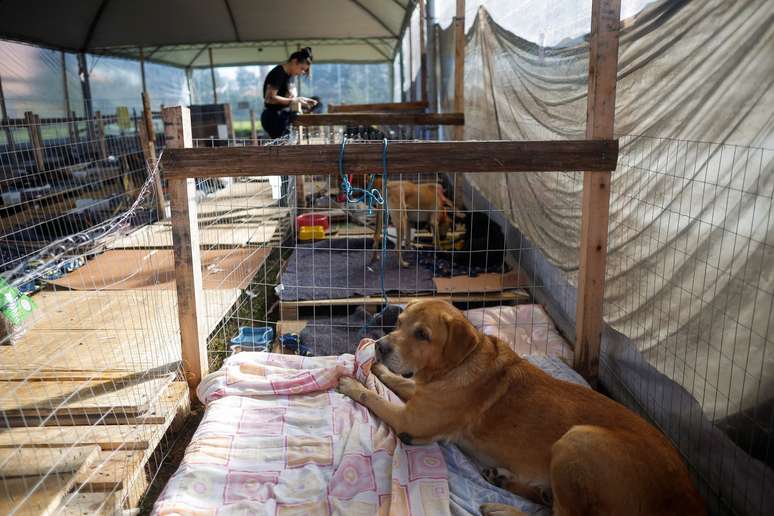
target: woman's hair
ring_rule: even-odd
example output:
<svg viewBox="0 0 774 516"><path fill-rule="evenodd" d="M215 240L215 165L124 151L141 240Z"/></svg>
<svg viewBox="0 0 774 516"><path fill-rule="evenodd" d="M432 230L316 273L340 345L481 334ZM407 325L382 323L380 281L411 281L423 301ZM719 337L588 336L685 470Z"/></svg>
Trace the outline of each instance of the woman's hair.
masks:
<svg viewBox="0 0 774 516"><path fill-rule="evenodd" d="M311 65L313 60L312 51L311 47L306 47L293 53L292 53L288 59L288 62L295 60L298 62L304 62L309 65Z"/></svg>

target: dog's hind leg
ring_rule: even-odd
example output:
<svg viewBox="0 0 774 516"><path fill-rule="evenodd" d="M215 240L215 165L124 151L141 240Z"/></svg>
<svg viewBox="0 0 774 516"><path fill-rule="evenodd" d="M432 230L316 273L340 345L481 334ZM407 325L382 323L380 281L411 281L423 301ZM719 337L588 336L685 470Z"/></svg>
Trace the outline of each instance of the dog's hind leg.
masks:
<svg viewBox="0 0 774 516"><path fill-rule="evenodd" d="M407 267L410 265L402 258L402 248L404 244L404 239L408 233L408 215L406 209L406 203L402 191L399 202L400 204L398 217L396 219L397 239L398 255L399 267Z"/></svg>
<svg viewBox="0 0 774 516"><path fill-rule="evenodd" d="M550 489L524 482L509 471L503 468L487 468L482 471L482 475L492 484L496 486L509 491L522 497L539 504L551 505L552 501L551 493Z"/></svg>

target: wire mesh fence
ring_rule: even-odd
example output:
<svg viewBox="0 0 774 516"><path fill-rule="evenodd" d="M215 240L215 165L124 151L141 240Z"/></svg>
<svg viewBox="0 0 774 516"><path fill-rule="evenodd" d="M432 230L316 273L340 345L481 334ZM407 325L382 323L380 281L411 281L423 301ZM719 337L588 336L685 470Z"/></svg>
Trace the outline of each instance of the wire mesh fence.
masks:
<svg viewBox="0 0 774 516"><path fill-rule="evenodd" d="M157 163L146 163L146 141L140 119L121 112L114 116L97 115L93 118L43 119L29 112L23 120L8 119L0 127L0 158L2 202L0 209L0 278L3 299L0 344L0 474L2 512L9 514L75 512L86 514L111 512L125 506L136 506L170 444L166 430L179 423L188 406L187 385L180 381L180 357L175 301L169 290L169 274L163 271L163 256L125 257L118 261L131 265L119 270L110 265L112 244L126 233L157 218L155 179L158 173ZM127 285L127 281L145 275L142 285Z"/></svg>
<svg viewBox="0 0 774 516"><path fill-rule="evenodd" d="M612 185L610 244L605 311L607 323L626 338L612 338L601 364L615 391L657 422L685 454L707 492L719 498L727 508L741 514L768 514L771 510L769 493L774 479L772 445L773 428L770 324L772 312L771 265L771 222L773 149L758 147L630 135L622 137L618 171Z"/></svg>
<svg viewBox="0 0 774 516"><path fill-rule="evenodd" d="M454 301L485 329L512 342L521 353L546 354L572 361L572 349L543 308L532 302L531 292L541 286L521 265L521 259L536 251L529 242L509 226L503 212L491 205L465 197L462 174L408 174L383 181L382 169L365 176L347 173L346 156L349 146L367 143L385 144L389 164L389 148L405 141L423 141L415 136L433 132L422 128L400 128L388 134L405 134L405 140L389 139L385 128L304 127L282 140L241 139L194 139L194 147L335 143L341 146L342 170L337 176L274 176L196 180L200 194L197 208L205 291L212 272L225 268L209 262L214 253L227 253L222 262L241 256L244 275L235 269L231 278L216 279L211 288L222 288L233 278L246 278L239 298L207 339L210 370L215 370L233 352L261 350L320 356L354 352L361 337L385 327L380 316L387 305L404 304L412 298L438 296ZM216 309L205 294L208 316ZM388 224L382 223L386 204ZM401 201L410 207L401 211ZM245 246L237 250L223 248Z"/></svg>

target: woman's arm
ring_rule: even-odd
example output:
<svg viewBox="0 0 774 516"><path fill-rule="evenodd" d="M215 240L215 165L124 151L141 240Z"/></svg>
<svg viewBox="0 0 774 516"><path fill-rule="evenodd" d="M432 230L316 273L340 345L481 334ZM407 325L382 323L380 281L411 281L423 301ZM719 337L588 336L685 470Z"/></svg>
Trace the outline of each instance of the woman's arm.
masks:
<svg viewBox="0 0 774 516"><path fill-rule="evenodd" d="M267 87L265 101L268 105L269 104L288 106L295 99L291 96L284 97L278 95L278 88L270 85Z"/></svg>

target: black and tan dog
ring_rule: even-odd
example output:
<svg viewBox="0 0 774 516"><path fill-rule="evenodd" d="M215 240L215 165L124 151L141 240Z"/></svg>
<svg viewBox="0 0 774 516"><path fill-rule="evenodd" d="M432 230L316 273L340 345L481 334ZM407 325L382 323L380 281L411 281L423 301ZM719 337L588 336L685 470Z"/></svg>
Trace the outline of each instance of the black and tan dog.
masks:
<svg viewBox="0 0 774 516"><path fill-rule="evenodd" d="M372 371L407 404L402 406L383 399L352 378L341 378L339 390L364 405L394 429L405 444L424 444L440 440L454 441L488 468L484 473L491 482L538 503L552 503L554 515L704 515L704 506L677 451L661 433L630 410L590 389L555 379L519 357L502 341L477 331L455 307L441 300L412 301L400 316L396 329L377 345L381 361ZM517 509L499 504L484 504L480 509L487 515L521 515ZM401 376L412 373L412 380Z"/></svg>

